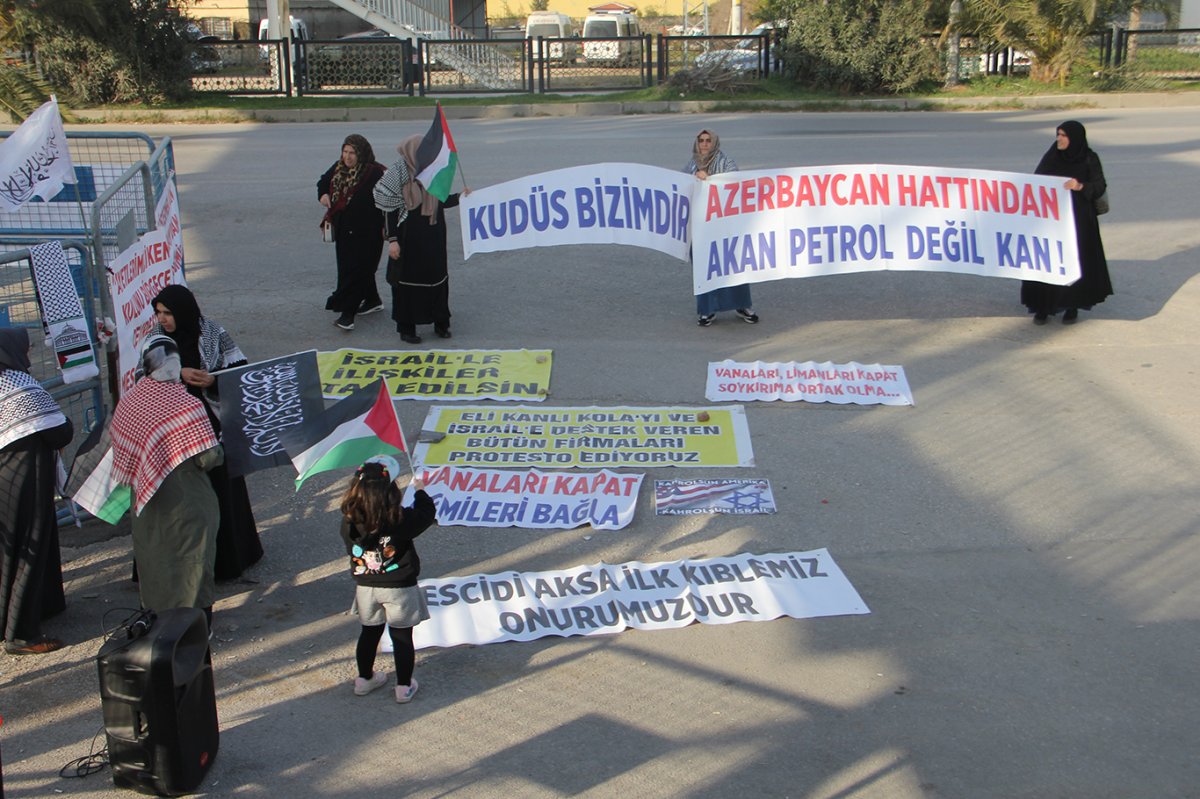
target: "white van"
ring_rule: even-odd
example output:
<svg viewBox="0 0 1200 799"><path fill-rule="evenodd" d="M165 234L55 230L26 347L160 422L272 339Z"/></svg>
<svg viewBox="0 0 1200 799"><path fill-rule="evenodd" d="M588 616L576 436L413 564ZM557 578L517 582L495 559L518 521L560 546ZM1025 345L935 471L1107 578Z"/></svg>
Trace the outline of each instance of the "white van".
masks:
<svg viewBox="0 0 1200 799"><path fill-rule="evenodd" d="M642 51L641 32L637 17L632 14L621 12L619 13L601 13L590 15L585 19L583 31L584 45L584 58L587 63L615 66L633 65L639 62ZM618 39L608 41L591 41L591 39Z"/></svg>
<svg viewBox="0 0 1200 799"><path fill-rule="evenodd" d="M569 16L553 11L535 11L530 14L526 22L525 38L533 40L532 57L534 61L543 61L543 54L536 40L541 37L548 39L566 39L577 36ZM546 51L544 59L562 63L575 63L578 51L576 42L564 42L554 41L542 44Z"/></svg>

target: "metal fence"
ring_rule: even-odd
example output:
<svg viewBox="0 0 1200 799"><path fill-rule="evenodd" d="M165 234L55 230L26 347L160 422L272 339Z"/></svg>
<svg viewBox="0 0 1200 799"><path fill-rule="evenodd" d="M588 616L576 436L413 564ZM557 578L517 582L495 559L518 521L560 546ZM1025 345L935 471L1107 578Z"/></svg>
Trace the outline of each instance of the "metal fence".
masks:
<svg viewBox="0 0 1200 799"><path fill-rule="evenodd" d="M1200 79L1200 28L1165 30L1120 30L1113 45L1112 65L1136 74L1167 79L1180 79L1191 80Z"/></svg>
<svg viewBox="0 0 1200 799"><path fill-rule="evenodd" d="M246 94L290 94L292 82L289 70L280 68L285 62L286 40L254 41L204 41L194 45L189 55L189 63L192 69L191 85L195 91Z"/></svg>

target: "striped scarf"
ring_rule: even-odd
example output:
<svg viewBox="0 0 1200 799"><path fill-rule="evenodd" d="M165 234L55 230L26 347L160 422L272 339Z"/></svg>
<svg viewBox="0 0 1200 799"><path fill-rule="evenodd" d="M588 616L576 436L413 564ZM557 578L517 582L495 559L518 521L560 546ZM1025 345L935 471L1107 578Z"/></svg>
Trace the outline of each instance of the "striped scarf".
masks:
<svg viewBox="0 0 1200 799"><path fill-rule="evenodd" d="M386 169L385 173L375 185L373 195L376 207L387 213L401 210L398 223L405 221L408 214L408 206L405 195L406 184L412 183L412 179L403 157Z"/></svg>

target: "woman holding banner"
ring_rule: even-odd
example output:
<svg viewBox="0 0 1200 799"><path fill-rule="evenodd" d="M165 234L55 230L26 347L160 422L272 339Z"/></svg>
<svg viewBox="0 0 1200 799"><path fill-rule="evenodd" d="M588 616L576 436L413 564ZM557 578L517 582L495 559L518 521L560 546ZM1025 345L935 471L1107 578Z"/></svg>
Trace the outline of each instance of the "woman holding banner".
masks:
<svg viewBox="0 0 1200 799"><path fill-rule="evenodd" d="M433 324L436 335L442 338L451 338L448 298L447 238L444 209L459 205L460 194L449 194L444 202L429 193L414 177L417 173L417 152L423 137L413 134L396 147L402 157L389 168L375 187L375 202L384 213L388 251L387 282L392 286L393 317L403 342L417 345L422 339L416 332L416 324ZM464 189L463 196L470 192Z"/></svg>
<svg viewBox="0 0 1200 799"><path fill-rule="evenodd" d="M1072 202L1081 272L1081 278L1070 286L1057 286L1040 282L1026 281L1022 283L1021 301L1034 316L1034 323L1040 325L1062 310L1064 325L1077 322L1079 308L1089 310L1113 293L1101 236L1095 202L1106 192L1106 182L1099 156L1088 146L1085 127L1077 121L1067 121L1057 128L1055 141L1044 155L1035 170L1036 174L1067 177L1064 187L1069 190Z"/></svg>
<svg viewBox="0 0 1200 799"><path fill-rule="evenodd" d="M327 209L321 225L332 224L337 265L337 282L334 292L327 300L326 309L340 313L335 325L345 330L353 330L355 314L366 314L381 310L383 306L375 281L383 245L382 216L372 201L372 190L384 172L384 167L376 161L371 145L362 135L352 134L344 140L341 156L322 176L317 183L319 202Z"/></svg>
<svg viewBox="0 0 1200 799"><path fill-rule="evenodd" d="M712 326L717 312L732 310L747 323L754 324L759 321L759 316L753 312L749 283L717 289L698 295L696 299L699 327ZM698 134L693 144L691 159L683 170L700 180L705 180L711 175L737 171L738 167L735 161L721 150L718 135L706 129Z"/></svg>
<svg viewBox="0 0 1200 799"><path fill-rule="evenodd" d="M220 436L219 397L215 372L246 364L246 357L223 327L203 316L192 292L186 286L172 285L163 289L153 300L157 323L151 334L161 334L173 340L178 348L182 366L181 379L189 393L201 401L215 432ZM230 580L240 576L245 569L259 561L263 553L244 477L231 477L223 463L207 471L220 505L220 524L217 534L215 576L217 580Z"/></svg>
<svg viewBox="0 0 1200 799"><path fill-rule="evenodd" d="M0 486L4 486L0 499L0 632L6 653L14 655L44 654L61 648L61 641L41 635L41 621L63 611L65 607L55 503L57 451L71 441L73 428L53 398L30 373L29 336L25 328L0 327Z"/></svg>

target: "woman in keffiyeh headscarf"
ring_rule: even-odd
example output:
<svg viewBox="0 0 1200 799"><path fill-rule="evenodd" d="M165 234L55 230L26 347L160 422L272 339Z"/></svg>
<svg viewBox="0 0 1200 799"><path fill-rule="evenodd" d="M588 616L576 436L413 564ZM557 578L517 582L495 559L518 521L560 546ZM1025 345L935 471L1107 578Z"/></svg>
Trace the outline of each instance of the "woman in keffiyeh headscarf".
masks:
<svg viewBox="0 0 1200 799"><path fill-rule="evenodd" d="M1077 121L1067 121L1057 128L1055 141L1046 152L1035 170L1036 174L1067 177L1064 187L1069 190L1072 202L1081 272L1081 278L1070 286L1059 286L1028 280L1022 283L1021 301L1034 316L1034 324L1045 324L1049 317L1063 311L1063 324L1072 324L1078 319L1078 309L1089 310L1113 293L1095 207L1095 200L1106 192L1107 186L1099 156L1088 146L1085 127Z"/></svg>
<svg viewBox="0 0 1200 799"><path fill-rule="evenodd" d="M29 337L25 328L0 328L0 627L6 652L18 655L48 653L61 647L60 641L42 636L41 621L65 609L55 504L57 451L72 440L72 425L54 400L30 374Z"/></svg>
<svg viewBox="0 0 1200 799"><path fill-rule="evenodd" d="M215 372L246 364L248 360L223 326L203 316L192 292L186 286L172 285L163 289L153 300L157 323L150 333L164 335L176 342L181 362L181 378L189 393L201 400L218 437L221 430L217 409L219 402ZM229 580L239 577L243 571L261 559L263 551L244 477L230 477L226 465L222 464L207 472L221 508L216 554L215 575L217 580Z"/></svg>
<svg viewBox="0 0 1200 799"><path fill-rule="evenodd" d="M702 328L712 325L716 312L732 310L747 323L756 324L760 318L753 310L749 283L712 290L696 296L698 323ZM719 137L708 129L700 131L693 143L692 156L683 170L701 180L705 180L712 175L738 171L737 163L721 150Z"/></svg>
<svg viewBox="0 0 1200 799"><path fill-rule="evenodd" d="M175 341L163 335L151 335L143 346L142 365L143 377L119 400L112 417L110 429L113 459L113 481L131 487L133 498L132 537L142 606L156 611L179 607L203 608L210 617L215 594L213 569L220 510L207 472L223 461L223 453L202 403L179 382L182 367Z"/></svg>
<svg viewBox="0 0 1200 799"><path fill-rule="evenodd" d="M362 135L353 134L345 138L340 158L322 175L317 184L319 202L327 209L322 222L331 222L335 233L335 252L337 263L337 282L334 292L327 300L326 309L338 312L337 327L353 331L355 316L381 310L383 306L375 281L383 246L382 216L372 200L372 190L384 172L384 167L376 161L371 145Z"/></svg>
<svg viewBox="0 0 1200 799"><path fill-rule="evenodd" d="M460 194L450 194L444 203L428 193L413 176L417 173L417 151L423 137L414 135L404 140L397 149L402 157L391 166L376 186L374 193L376 203L385 215L385 237L388 243L387 282L392 286L393 318L403 341L414 345L422 340L416 333L416 325L433 324L436 335L442 338L451 338L448 299L447 238L444 209L459 206Z"/></svg>

